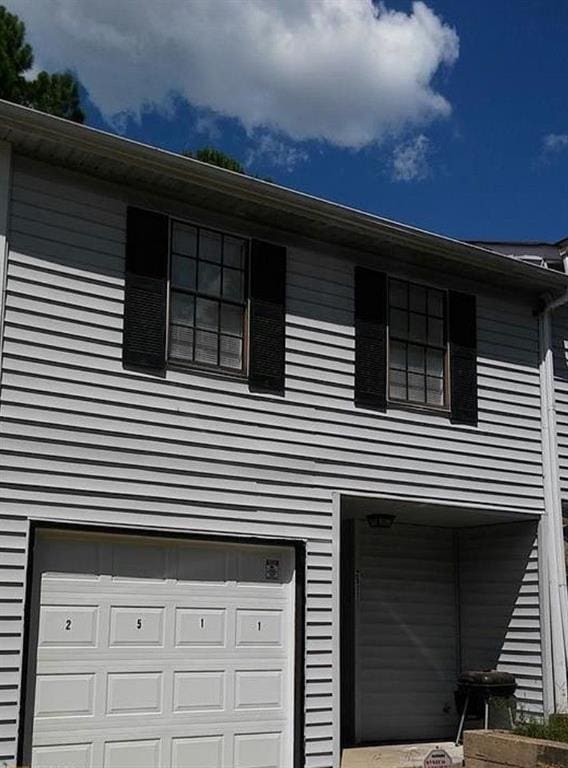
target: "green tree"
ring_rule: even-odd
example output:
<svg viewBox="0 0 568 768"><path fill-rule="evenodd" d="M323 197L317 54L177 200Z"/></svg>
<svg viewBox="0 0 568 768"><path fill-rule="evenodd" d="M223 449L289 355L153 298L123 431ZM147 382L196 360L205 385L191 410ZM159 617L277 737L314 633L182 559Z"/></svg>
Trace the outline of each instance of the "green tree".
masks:
<svg viewBox="0 0 568 768"><path fill-rule="evenodd" d="M80 105L79 83L71 73L49 73L42 70L35 79L27 79L26 74L31 69L34 59L32 47L26 41L26 32L24 23L15 14L11 14L4 5L0 5L0 98L81 123L85 117Z"/></svg>
<svg viewBox="0 0 568 768"><path fill-rule="evenodd" d="M246 175L251 175L246 170L242 163L226 153L213 147L204 147L199 149L194 153L189 150L185 150L182 154L187 157L194 158L203 162L240 173ZM261 177L253 173L251 177L274 183L271 177Z"/></svg>
<svg viewBox="0 0 568 768"><path fill-rule="evenodd" d="M243 174L245 173L244 167L239 161L222 151L212 147L204 147L197 150L194 155L190 150L183 153L185 156L192 157L203 162Z"/></svg>

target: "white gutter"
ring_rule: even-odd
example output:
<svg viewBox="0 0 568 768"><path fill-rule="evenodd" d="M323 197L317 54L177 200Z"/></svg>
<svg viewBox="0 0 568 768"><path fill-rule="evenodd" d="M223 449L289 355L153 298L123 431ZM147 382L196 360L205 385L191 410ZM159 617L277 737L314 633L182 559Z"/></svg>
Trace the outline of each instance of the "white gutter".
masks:
<svg viewBox="0 0 568 768"><path fill-rule="evenodd" d="M563 295L547 303L538 318L539 338L542 445L545 512L539 531L539 548L540 574L544 580L539 593L544 603L542 613L543 665L551 663L553 689L545 692L545 715L555 712L568 713L568 595L563 535L560 476L559 472L551 320L554 309L568 303L568 289ZM550 675L546 669L543 676L550 686ZM565 259L565 270L568 265Z"/></svg>

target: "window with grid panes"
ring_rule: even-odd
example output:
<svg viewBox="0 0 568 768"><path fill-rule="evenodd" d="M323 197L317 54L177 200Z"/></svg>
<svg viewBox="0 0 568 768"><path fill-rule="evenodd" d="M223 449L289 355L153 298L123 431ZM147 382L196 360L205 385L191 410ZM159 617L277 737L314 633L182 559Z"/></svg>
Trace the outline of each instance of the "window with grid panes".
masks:
<svg viewBox="0 0 568 768"><path fill-rule="evenodd" d="M245 283L248 249L247 240L210 230L174 221L171 234L169 357L172 361L195 364L235 372L243 372L244 366L246 287Z"/></svg>
<svg viewBox="0 0 568 768"><path fill-rule="evenodd" d="M444 291L395 279L389 279L389 399L440 408L447 406L446 383L446 296Z"/></svg>

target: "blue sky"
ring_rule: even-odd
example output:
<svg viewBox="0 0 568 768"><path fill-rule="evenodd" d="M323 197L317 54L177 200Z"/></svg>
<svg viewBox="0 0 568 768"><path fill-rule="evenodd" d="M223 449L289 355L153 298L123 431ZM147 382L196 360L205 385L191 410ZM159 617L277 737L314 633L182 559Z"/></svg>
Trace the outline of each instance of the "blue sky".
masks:
<svg viewBox="0 0 568 768"><path fill-rule="evenodd" d="M274 23L279 39L289 34L295 55L282 64L281 51L265 50L266 78L259 76L259 61L247 58L245 36L235 48L225 47L231 27L215 36L209 28L215 20L196 0L178 7L179 0L164 0L163 12L179 15L180 40L173 44L165 33L160 49L158 23L148 10L146 31L124 12L119 20L116 4L99 0L96 20L87 2L81 18L79 0L72 5L76 24L70 25L70 0L44 0L51 13L43 17L31 0L17 0L11 5L27 23L40 66L72 67L92 95L87 122L175 151L214 144L243 161L252 172L291 187L431 230L466 239L557 240L568 235L568 2L564 0L431 0L417 9L410 1L390 0L385 4L393 25L383 28L384 36L367 40L366 32L377 23L365 11L371 0L332 0L344 14L322 16L309 35L302 35L323 0L286 0L286 5L266 1L261 19L254 0L242 0L237 12L232 0L211 0L244 24ZM384 61L372 53L400 33L385 75ZM201 31L183 38L183 23L193 30L195 24ZM102 62L108 60L115 72L104 77ZM89 25L89 38L76 32L80 24ZM236 77L224 90L218 79L229 79ZM208 34L207 48L198 45Z"/></svg>

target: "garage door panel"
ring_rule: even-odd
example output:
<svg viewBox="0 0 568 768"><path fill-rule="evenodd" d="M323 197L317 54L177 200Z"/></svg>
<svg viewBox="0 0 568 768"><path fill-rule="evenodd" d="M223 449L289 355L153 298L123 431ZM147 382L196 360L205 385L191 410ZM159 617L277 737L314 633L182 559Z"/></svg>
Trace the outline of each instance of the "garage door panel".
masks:
<svg viewBox="0 0 568 768"><path fill-rule="evenodd" d="M227 764L224 757L225 747L225 740L223 736L204 736L172 739L171 754L171 768L188 768L188 766L200 766L200 768L222 768Z"/></svg>
<svg viewBox="0 0 568 768"><path fill-rule="evenodd" d="M175 647L198 646L212 646L225 647L227 643L227 610L223 608L214 608L207 606L200 607L176 608L175 613Z"/></svg>
<svg viewBox="0 0 568 768"><path fill-rule="evenodd" d="M237 710L266 709L281 709L283 705L283 671L280 669L256 670L239 670L235 671L234 686L235 695L233 707Z"/></svg>
<svg viewBox="0 0 568 768"><path fill-rule="evenodd" d="M42 606L40 621L38 646L40 649L50 647L86 647L93 648L97 646L98 632L98 618L99 608L95 605L65 605L47 604Z"/></svg>
<svg viewBox="0 0 568 768"><path fill-rule="evenodd" d="M194 547L189 551L179 549L176 553L176 563L175 576L182 586L190 585L192 586L216 584L235 579L234 554L227 552L225 548L205 546L201 548Z"/></svg>
<svg viewBox="0 0 568 768"><path fill-rule="evenodd" d="M156 545L117 543L106 538L88 550L102 572L82 577L72 556L70 573L61 539L57 545L60 573L40 576L41 603L37 633L36 711L32 737L34 765L85 765L91 768L125 768L130 765L188 768L192 766L274 766L291 767L293 735L293 553L284 549L210 545ZM249 579L243 587L236 579L240 574ZM66 543L73 552L77 538ZM51 555L42 559L51 564Z"/></svg>
<svg viewBox="0 0 568 768"><path fill-rule="evenodd" d="M282 763L282 734L277 732L267 733L236 734L234 746L234 768L279 768Z"/></svg>
<svg viewBox="0 0 568 768"><path fill-rule="evenodd" d="M226 708L227 676L225 670L196 670L192 671L179 671L173 673L173 713L179 713L209 711L223 712Z"/></svg>
<svg viewBox="0 0 568 768"><path fill-rule="evenodd" d="M104 748L104 768L162 768L161 751L161 743L160 739L144 739L142 740L133 740L109 742L105 743Z"/></svg>
<svg viewBox="0 0 568 768"><path fill-rule="evenodd" d="M32 754L32 760L34 768L65 768L93 768L93 747L91 743L81 744L65 744L53 746L34 747Z"/></svg>
<svg viewBox="0 0 568 768"><path fill-rule="evenodd" d="M133 606L125 605L121 606L113 605L110 609L110 634L109 647L126 646L164 646L164 621L165 607Z"/></svg>
<svg viewBox="0 0 568 768"><path fill-rule="evenodd" d="M110 715L133 714L157 714L162 712L163 689L164 683L162 672L144 672L136 671L113 673L108 674L107 681L106 714Z"/></svg>
<svg viewBox="0 0 568 768"><path fill-rule="evenodd" d="M236 609L236 646L275 647L283 647L284 641L283 631L284 627L284 618L282 610L260 609Z"/></svg>
<svg viewBox="0 0 568 768"><path fill-rule="evenodd" d="M38 566L45 578L54 579L79 579L83 581L98 581L102 572L100 557L100 547L97 541L83 539L74 539L71 548L68 540L64 538L51 538L49 548L41 546L37 560Z"/></svg>
<svg viewBox="0 0 568 768"><path fill-rule="evenodd" d="M141 546L118 544L112 546L112 561L111 572L112 580L116 582L133 581L137 586L149 582L159 582L167 579L169 575L167 567L168 551L162 546L139 545Z"/></svg>
<svg viewBox="0 0 568 768"><path fill-rule="evenodd" d="M263 549L256 552L238 552L237 557L237 574L236 579L241 590L246 590L248 586L254 584L265 589L276 589L290 582L293 577L293 561L289 553L282 550Z"/></svg>
<svg viewBox="0 0 568 768"><path fill-rule="evenodd" d="M52 674L38 674L36 680L35 719L82 717L94 715L95 674L77 674L60 672Z"/></svg>

